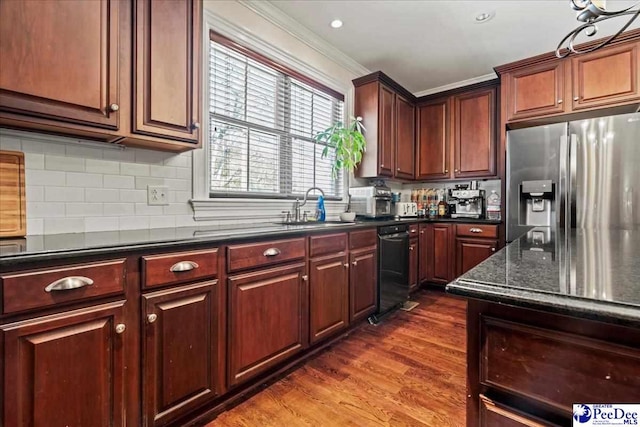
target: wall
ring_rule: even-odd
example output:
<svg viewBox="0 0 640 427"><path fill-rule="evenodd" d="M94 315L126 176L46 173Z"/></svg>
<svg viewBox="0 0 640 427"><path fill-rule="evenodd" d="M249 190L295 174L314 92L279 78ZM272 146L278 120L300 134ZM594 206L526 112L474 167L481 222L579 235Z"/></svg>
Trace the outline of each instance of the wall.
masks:
<svg viewBox="0 0 640 427"><path fill-rule="evenodd" d="M211 228L232 223L254 222L245 214L254 208L250 205L238 207L236 211L225 210L225 219L200 221L194 221L190 200L193 196L193 152L173 154L133 148L115 149L108 145L79 143L76 139L0 129L0 149L25 152L27 205L27 234L32 235L158 228L202 225ZM221 1L205 1L203 6L234 26L250 32L263 41L285 51L345 88L350 88L352 79L362 74L344 67L287 30L255 12L251 2ZM146 185L167 185L169 189L169 206L147 206ZM333 220L345 205L339 204L327 204L329 217ZM279 220L279 207L259 220L265 221ZM282 202L283 208L290 208L291 201Z"/></svg>

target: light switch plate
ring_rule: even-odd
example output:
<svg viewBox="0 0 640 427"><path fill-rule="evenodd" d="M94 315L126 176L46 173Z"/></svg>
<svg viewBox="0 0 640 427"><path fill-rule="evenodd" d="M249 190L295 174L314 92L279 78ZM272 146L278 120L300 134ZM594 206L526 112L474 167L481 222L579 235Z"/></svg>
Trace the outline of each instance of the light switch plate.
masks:
<svg viewBox="0 0 640 427"><path fill-rule="evenodd" d="M168 186L153 186L149 185L147 188L148 201L148 205L169 205L168 198Z"/></svg>

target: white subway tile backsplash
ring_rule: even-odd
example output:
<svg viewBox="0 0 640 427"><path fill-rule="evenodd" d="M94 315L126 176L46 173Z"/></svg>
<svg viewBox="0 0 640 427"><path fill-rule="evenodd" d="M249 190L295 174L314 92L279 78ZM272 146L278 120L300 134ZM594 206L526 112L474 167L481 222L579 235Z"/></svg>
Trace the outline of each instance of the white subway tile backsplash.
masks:
<svg viewBox="0 0 640 427"><path fill-rule="evenodd" d="M140 190L144 190L146 191L148 186L151 185L165 185L165 179L161 178L141 177L135 177L135 188Z"/></svg>
<svg viewBox="0 0 640 427"><path fill-rule="evenodd" d="M50 170L64 171L79 172L85 172L85 161L83 158L69 157L55 155L51 155L47 154L45 157L45 169Z"/></svg>
<svg viewBox="0 0 640 427"><path fill-rule="evenodd" d="M127 163L122 163L121 168L120 175L146 176L150 176L150 170L149 165L145 164Z"/></svg>
<svg viewBox="0 0 640 427"><path fill-rule="evenodd" d="M66 173L59 171L31 170L27 168L25 172L25 182L27 186L31 185L54 186L64 186L66 183Z"/></svg>
<svg viewBox="0 0 640 427"><path fill-rule="evenodd" d="M21 139L12 136L0 134L0 150L21 151L22 149Z"/></svg>
<svg viewBox="0 0 640 427"><path fill-rule="evenodd" d="M126 148L122 150L104 150L103 157L105 160L109 160L121 162L135 162L135 153L136 149Z"/></svg>
<svg viewBox="0 0 640 427"><path fill-rule="evenodd" d="M192 215L178 215L176 216L175 217L176 223L176 227L192 227L197 225Z"/></svg>
<svg viewBox="0 0 640 427"><path fill-rule="evenodd" d="M66 203L66 217L82 217L99 216L103 216L103 203Z"/></svg>
<svg viewBox="0 0 640 427"><path fill-rule="evenodd" d="M36 169L41 170L45 168L44 164L45 160L45 155L43 154L29 153L25 153L25 168L30 169Z"/></svg>
<svg viewBox="0 0 640 427"><path fill-rule="evenodd" d="M164 163L165 165L172 166L191 168L192 166L192 152L186 152L178 155L175 155L166 159Z"/></svg>
<svg viewBox="0 0 640 427"><path fill-rule="evenodd" d="M74 172L68 172L66 176L66 185L73 187L96 188L103 187L103 175L99 174L95 174Z"/></svg>
<svg viewBox="0 0 640 427"><path fill-rule="evenodd" d="M44 154L65 155L65 145L61 144L57 142L48 142L29 140L22 137L22 150L25 152Z"/></svg>
<svg viewBox="0 0 640 427"><path fill-rule="evenodd" d="M105 160L99 159L86 159L85 164L86 172L92 173L111 174L116 175L120 173L120 163L116 161Z"/></svg>
<svg viewBox="0 0 640 427"><path fill-rule="evenodd" d="M161 166L155 165L150 165L150 172L149 176L154 177L172 178L176 178L176 168L171 166L159 165Z"/></svg>
<svg viewBox="0 0 640 427"><path fill-rule="evenodd" d="M158 228L170 228L175 227L175 216L151 216L149 219L149 225L151 229Z"/></svg>
<svg viewBox="0 0 640 427"><path fill-rule="evenodd" d="M102 159L104 150L96 147L87 146L83 146L78 144L70 144L66 146L65 152L68 157L73 157L85 159ZM105 143L105 147L109 145L108 143Z"/></svg>
<svg viewBox="0 0 640 427"><path fill-rule="evenodd" d="M157 151L146 150L142 149L137 149L135 155L135 159L136 163L147 164L163 164L169 158L176 154Z"/></svg>
<svg viewBox="0 0 640 427"><path fill-rule="evenodd" d="M104 216L130 216L135 214L134 204L130 203L104 203L103 208Z"/></svg>
<svg viewBox="0 0 640 427"><path fill-rule="evenodd" d="M27 219L27 234L32 235L40 235L44 233L44 219L40 218L34 218L30 219Z"/></svg>
<svg viewBox="0 0 640 427"><path fill-rule="evenodd" d="M27 212L30 218L42 218L61 217L65 216L65 203L39 202L33 202L27 201L26 206Z"/></svg>
<svg viewBox="0 0 640 427"><path fill-rule="evenodd" d="M95 203L104 202L119 202L120 198L119 189L93 188L91 189L84 189L85 199L86 202L97 202Z"/></svg>
<svg viewBox="0 0 640 427"><path fill-rule="evenodd" d="M172 203L163 207L165 215L180 215L191 214L193 213L191 205L184 203Z"/></svg>
<svg viewBox="0 0 640 427"><path fill-rule="evenodd" d="M189 168L183 168L179 167L181 168L176 168L176 178L181 179L192 179L192 170Z"/></svg>
<svg viewBox="0 0 640 427"><path fill-rule="evenodd" d="M76 233L81 232L85 227L84 222L84 218L44 218L44 234Z"/></svg>
<svg viewBox="0 0 640 427"><path fill-rule="evenodd" d="M179 191L185 191L190 189L191 187L191 183L189 180L173 179L165 179L165 185L168 185L170 190Z"/></svg>
<svg viewBox="0 0 640 427"><path fill-rule="evenodd" d="M119 190L119 201L124 202L137 203L137 202L141 203L147 201L147 190L126 190L122 189L124 190Z"/></svg>
<svg viewBox="0 0 640 427"><path fill-rule="evenodd" d="M124 217L119 217L119 230L126 230L149 229L149 217L143 216L128 216Z"/></svg>
<svg viewBox="0 0 640 427"><path fill-rule="evenodd" d="M30 201L31 202L40 202L44 201L44 188L46 187L40 186L26 186L25 190L26 200Z"/></svg>
<svg viewBox="0 0 640 427"><path fill-rule="evenodd" d="M145 203L136 203L135 206L135 214L138 215L162 215L163 213L163 206L150 206Z"/></svg>
<svg viewBox="0 0 640 427"><path fill-rule="evenodd" d="M95 232L117 230L119 226L119 217L89 217L85 219L85 232Z"/></svg>
<svg viewBox="0 0 640 427"><path fill-rule="evenodd" d="M104 188L123 189L131 189L135 188L135 181L133 176L108 175L104 175Z"/></svg>
<svg viewBox="0 0 640 427"><path fill-rule="evenodd" d="M80 202L84 201L85 190L83 188L67 187L62 187L46 186L44 192L44 200L48 202Z"/></svg>

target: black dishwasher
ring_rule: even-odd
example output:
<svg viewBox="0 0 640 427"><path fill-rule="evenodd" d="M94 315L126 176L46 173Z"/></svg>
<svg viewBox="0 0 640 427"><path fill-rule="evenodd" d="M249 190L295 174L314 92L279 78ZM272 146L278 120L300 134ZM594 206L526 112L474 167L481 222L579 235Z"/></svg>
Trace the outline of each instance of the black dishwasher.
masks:
<svg viewBox="0 0 640 427"><path fill-rule="evenodd" d="M400 307L409 297L409 239L408 224L378 227L378 297L377 312L369 318L370 323L377 323L381 317Z"/></svg>

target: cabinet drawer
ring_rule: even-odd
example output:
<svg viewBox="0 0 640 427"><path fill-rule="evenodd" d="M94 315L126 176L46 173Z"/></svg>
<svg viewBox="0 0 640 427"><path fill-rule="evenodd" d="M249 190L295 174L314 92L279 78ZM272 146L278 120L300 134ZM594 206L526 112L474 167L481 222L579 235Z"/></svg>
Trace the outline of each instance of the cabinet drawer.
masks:
<svg viewBox="0 0 640 427"><path fill-rule="evenodd" d="M349 245L350 249L354 249L359 248L373 246L377 245L377 231L374 227L374 229L370 229L358 231L354 231L350 233L350 243Z"/></svg>
<svg viewBox="0 0 640 427"><path fill-rule="evenodd" d="M498 225L471 224L456 224L456 233L458 237L466 236L467 237L485 238L498 239Z"/></svg>
<svg viewBox="0 0 640 427"><path fill-rule="evenodd" d="M2 292L3 313L11 313L49 306L60 303L74 302L101 296L124 293L125 262L124 258L96 263L83 264L10 274L0 276Z"/></svg>
<svg viewBox="0 0 640 427"><path fill-rule="evenodd" d="M505 405L498 404L481 395L480 398L480 427L538 427L553 426L553 425L513 409Z"/></svg>
<svg viewBox="0 0 640 427"><path fill-rule="evenodd" d="M257 243L229 246L227 251L228 271L232 272L250 268L254 268L304 258L306 254L305 245L305 238L295 238L297 239L281 240L262 243Z"/></svg>
<svg viewBox="0 0 640 427"><path fill-rule="evenodd" d="M176 283L180 283L205 278L217 276L218 270L218 249L208 250L184 252L142 257L142 284L143 288L151 288Z"/></svg>
<svg viewBox="0 0 640 427"><path fill-rule="evenodd" d="M417 237L419 233L419 224L415 223L417 224L410 224L409 227L409 234L411 238Z"/></svg>
<svg viewBox="0 0 640 427"><path fill-rule="evenodd" d="M314 257L326 254L331 254L345 251L347 247L347 233L338 233L340 234L335 234L316 236L310 236L309 240L310 242L310 257Z"/></svg>
<svg viewBox="0 0 640 427"><path fill-rule="evenodd" d="M621 403L631 403L640 401L640 349L626 347L577 335L529 326L488 317L481 317L481 340L480 381L484 385L546 404L566 415L571 415L573 402Z"/></svg>

